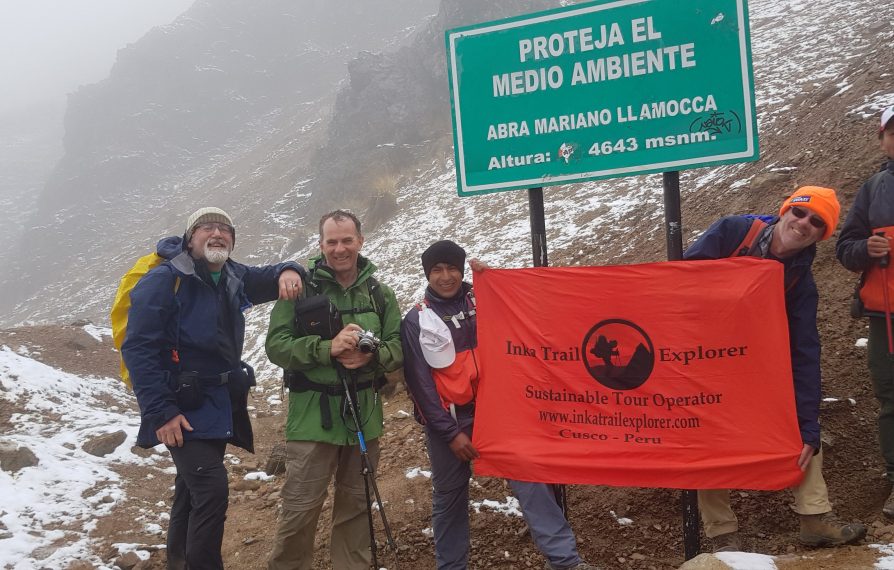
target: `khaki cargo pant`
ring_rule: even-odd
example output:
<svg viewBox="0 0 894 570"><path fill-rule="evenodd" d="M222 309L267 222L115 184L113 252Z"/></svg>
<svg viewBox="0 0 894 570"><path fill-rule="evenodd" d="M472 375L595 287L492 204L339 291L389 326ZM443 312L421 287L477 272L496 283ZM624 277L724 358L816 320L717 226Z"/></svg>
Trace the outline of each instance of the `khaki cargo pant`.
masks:
<svg viewBox="0 0 894 570"><path fill-rule="evenodd" d="M796 487L791 488L794 498L793 510L797 513L806 515L821 514L831 511L832 506L829 500L827 487L822 474L822 464L823 454L822 450L810 460L801 484ZM716 490L698 490L698 504L706 536L711 538L738 530L738 521L730 506L730 499L729 490L725 489Z"/></svg>
<svg viewBox="0 0 894 570"><path fill-rule="evenodd" d="M286 451L286 478L282 490L282 513L279 521L273 549L268 562L268 570L310 570L313 565L315 536L319 517L333 474L335 474L335 488L330 545L332 568L340 570L367 570L371 564L370 540L359 446L342 446L310 441L288 441ZM378 440L367 442L368 452L373 466L377 466L379 454Z"/></svg>

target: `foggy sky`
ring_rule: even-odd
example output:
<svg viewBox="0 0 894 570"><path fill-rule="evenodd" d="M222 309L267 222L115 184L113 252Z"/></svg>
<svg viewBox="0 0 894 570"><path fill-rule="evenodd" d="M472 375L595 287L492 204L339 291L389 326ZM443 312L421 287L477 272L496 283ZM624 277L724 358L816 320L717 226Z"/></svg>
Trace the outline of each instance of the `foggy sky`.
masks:
<svg viewBox="0 0 894 570"><path fill-rule="evenodd" d="M94 83L106 77L116 57L117 50L137 40L154 26L168 24L191 5L191 0L2 0L0 15L0 115L22 109L33 104L51 100L61 100L80 85Z"/></svg>

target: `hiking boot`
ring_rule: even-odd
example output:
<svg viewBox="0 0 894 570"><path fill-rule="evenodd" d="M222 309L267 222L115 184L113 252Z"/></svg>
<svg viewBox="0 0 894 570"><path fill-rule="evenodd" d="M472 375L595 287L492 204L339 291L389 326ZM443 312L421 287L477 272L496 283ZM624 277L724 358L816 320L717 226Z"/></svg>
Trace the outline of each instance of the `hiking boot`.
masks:
<svg viewBox="0 0 894 570"><path fill-rule="evenodd" d="M800 515L800 542L809 546L838 546L857 542L865 536L867 531L866 527L860 523L845 523L838 519L832 512L822 514L810 515Z"/></svg>
<svg viewBox="0 0 894 570"><path fill-rule="evenodd" d="M882 511L885 516L892 518L894 518L894 490L893 488L885 502Z"/></svg>
<svg viewBox="0 0 894 570"><path fill-rule="evenodd" d="M741 551L741 547L738 532L734 531L716 536L711 539L714 553L725 552L737 552Z"/></svg>

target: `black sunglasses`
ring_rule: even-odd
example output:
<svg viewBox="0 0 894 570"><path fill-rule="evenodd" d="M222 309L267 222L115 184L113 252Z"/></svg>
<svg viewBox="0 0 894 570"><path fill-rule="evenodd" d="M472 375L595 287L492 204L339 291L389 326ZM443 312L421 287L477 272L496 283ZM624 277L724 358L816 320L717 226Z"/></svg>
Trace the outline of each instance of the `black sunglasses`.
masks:
<svg viewBox="0 0 894 570"><path fill-rule="evenodd" d="M815 215L810 215L809 219L809 223L815 228L822 229L826 227L826 224L823 219ZM803 218L809 215L808 211L799 207L793 206L792 205L791 210L792 214L797 218Z"/></svg>

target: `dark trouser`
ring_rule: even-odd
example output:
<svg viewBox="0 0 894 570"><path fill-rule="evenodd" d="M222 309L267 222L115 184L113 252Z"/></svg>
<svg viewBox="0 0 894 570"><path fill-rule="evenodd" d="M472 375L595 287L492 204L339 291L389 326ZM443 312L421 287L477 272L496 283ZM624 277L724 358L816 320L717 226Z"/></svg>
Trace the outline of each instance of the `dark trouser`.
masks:
<svg viewBox="0 0 894 570"><path fill-rule="evenodd" d="M887 476L890 481L894 482L894 356L888 356L888 342L885 318L870 317L869 324L868 365L875 395L879 403L878 427L881 450L886 467Z"/></svg>
<svg viewBox="0 0 894 570"><path fill-rule="evenodd" d="M575 536L556 498L554 485L513 480L508 480L514 494L518 500L525 520L530 530L534 543L553 569L564 569L571 568L582 562L577 550Z"/></svg>
<svg viewBox="0 0 894 570"><path fill-rule="evenodd" d="M434 536L436 562L438 570L463 570L467 568L470 542L469 519L469 481L472 473L470 463L458 460L446 443L426 426L427 444L431 464L433 492L432 497L432 528ZM459 415L460 428L471 438L472 434L472 417Z"/></svg>
<svg viewBox="0 0 894 570"><path fill-rule="evenodd" d="M433 496L432 503L432 526L434 535L437 570L465 570L468 566L470 536L469 529L469 482L471 475L470 463L458 460L446 443L426 427L427 442L432 471ZM552 486L540 483L533 483L509 480L510 485L518 500L536 546L548 561L551 568L569 568L581 562L576 547L576 542L573 532L555 498ZM459 428L470 437L472 436L472 417L458 415Z"/></svg>
<svg viewBox="0 0 894 570"><path fill-rule="evenodd" d="M183 447L169 447L176 469L174 498L170 516L167 543L168 569L173 570L223 570L221 550L228 500L228 483L226 467L222 464L227 440L190 440L184 442Z"/></svg>

